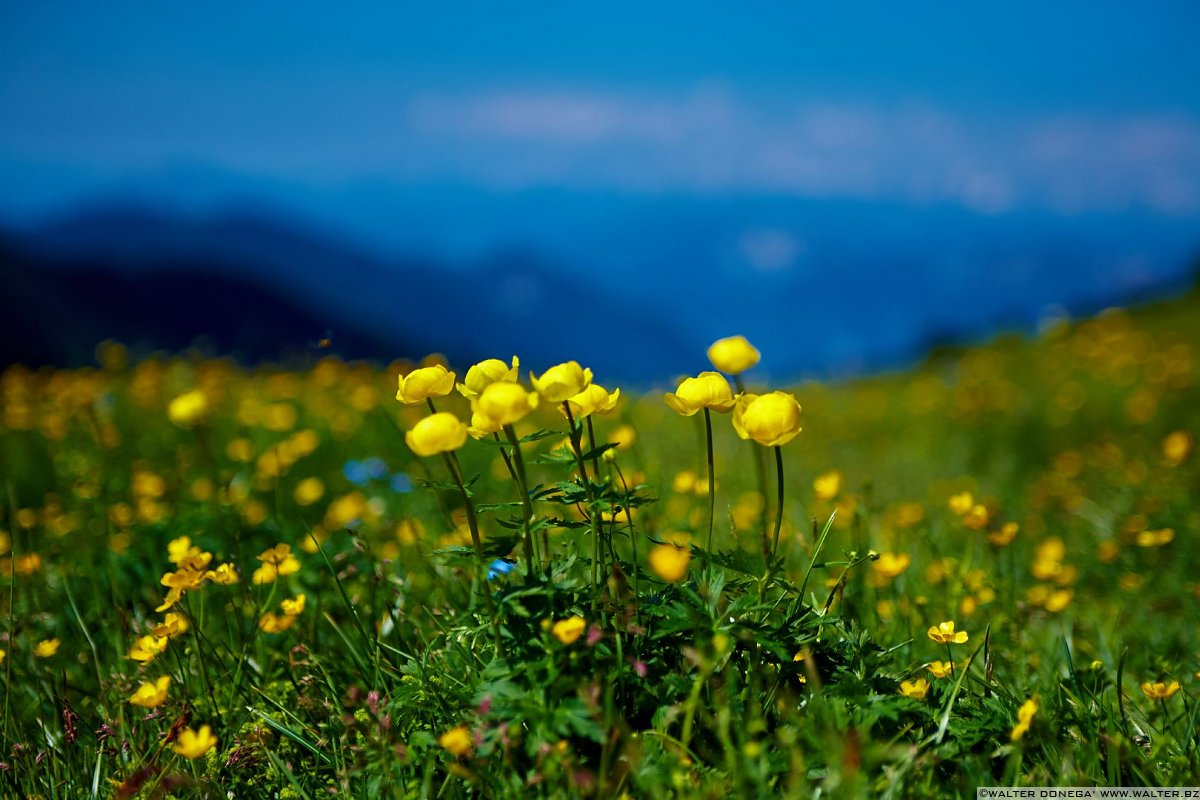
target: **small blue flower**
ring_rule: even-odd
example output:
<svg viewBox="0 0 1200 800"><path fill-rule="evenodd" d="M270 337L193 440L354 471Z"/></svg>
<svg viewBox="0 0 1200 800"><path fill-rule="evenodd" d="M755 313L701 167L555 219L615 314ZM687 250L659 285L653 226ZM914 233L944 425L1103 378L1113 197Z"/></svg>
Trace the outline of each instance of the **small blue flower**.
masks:
<svg viewBox="0 0 1200 800"><path fill-rule="evenodd" d="M400 493L407 493L412 491L413 485L410 477L406 473L400 472L392 476L390 482L390 487L393 492Z"/></svg>
<svg viewBox="0 0 1200 800"><path fill-rule="evenodd" d="M374 480L378 480L387 476L388 472L388 467L385 461L378 457L370 457L361 462L363 467L370 479Z"/></svg>
<svg viewBox="0 0 1200 800"><path fill-rule="evenodd" d="M515 569L516 563L505 559L495 559L489 566L487 580L492 581L501 576L506 575Z"/></svg>
<svg viewBox="0 0 1200 800"><path fill-rule="evenodd" d="M352 459L345 462L342 469L344 477L353 484L357 486L361 486L368 482L370 478L362 462Z"/></svg>

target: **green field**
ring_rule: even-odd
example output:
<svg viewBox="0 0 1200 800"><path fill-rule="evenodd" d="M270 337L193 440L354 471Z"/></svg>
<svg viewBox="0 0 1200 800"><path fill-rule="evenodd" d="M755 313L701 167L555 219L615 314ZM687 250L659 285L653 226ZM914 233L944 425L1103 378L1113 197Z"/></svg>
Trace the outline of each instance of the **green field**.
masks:
<svg viewBox="0 0 1200 800"><path fill-rule="evenodd" d="M704 413L682 417L655 394L622 393L612 412L566 417L547 386L535 412L446 454L415 456L405 438L430 411L429 402L399 403L396 379L417 365L374 366L318 358L304 369L256 368L188 355L131 362L119 344L99 347L97 368L63 371L7 369L0 378L0 677L4 684L0 797L416 797L962 797L981 785L1200 785L1200 549L1200 476L1192 438L1200 434L1200 296L1180 300L1050 328L1036 341L1012 337L971 349L937 352L915 370L842 383L794 385L803 432L778 448L739 437L730 420L751 420L751 404L711 414L715 480L709 483ZM438 410L471 421L472 406L458 391L429 397ZM751 369L744 378L750 393L772 392Z"/></svg>

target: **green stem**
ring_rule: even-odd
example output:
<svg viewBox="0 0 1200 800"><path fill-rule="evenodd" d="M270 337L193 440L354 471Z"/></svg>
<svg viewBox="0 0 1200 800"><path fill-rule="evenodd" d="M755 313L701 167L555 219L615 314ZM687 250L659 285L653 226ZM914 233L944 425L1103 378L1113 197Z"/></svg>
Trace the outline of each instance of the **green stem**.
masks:
<svg viewBox="0 0 1200 800"><path fill-rule="evenodd" d="M704 416L706 435L707 457L707 476L709 496L709 524L706 550L711 554L715 515L715 498L716 484L714 462L714 453L711 414L709 408L704 408Z"/></svg>
<svg viewBox="0 0 1200 800"><path fill-rule="evenodd" d="M762 533L764 544L763 550L766 554L766 538L768 534L767 517L765 510L767 495L767 483L766 470L763 458L763 454L758 448L754 448L754 465L759 495L764 505L762 516ZM739 395L746 393L746 388L740 376L734 375L735 387Z"/></svg>
<svg viewBox="0 0 1200 800"><path fill-rule="evenodd" d="M514 475L520 492L523 511L523 519L527 556L527 577L532 582L534 575L534 566L537 556L535 549L535 541L532 533L531 524L533 516L533 506L530 498L524 462L519 442L514 429L511 425L505 425L504 430L513 452L513 461L510 466L515 467Z"/></svg>
<svg viewBox="0 0 1200 800"><path fill-rule="evenodd" d="M773 562L777 552L783 518L784 504L784 476L782 450L780 446L774 446L777 476L777 504L772 545L770 556Z"/></svg>
<svg viewBox="0 0 1200 800"><path fill-rule="evenodd" d="M580 476L588 502L587 514L593 534L593 549L592 578L595 591L592 598L592 611L595 611L598 603L601 574L600 562L602 555L598 519L594 505L594 494L592 485L588 478L581 447L582 426L577 425L568 403L564 401L562 405L570 427L570 438Z"/></svg>

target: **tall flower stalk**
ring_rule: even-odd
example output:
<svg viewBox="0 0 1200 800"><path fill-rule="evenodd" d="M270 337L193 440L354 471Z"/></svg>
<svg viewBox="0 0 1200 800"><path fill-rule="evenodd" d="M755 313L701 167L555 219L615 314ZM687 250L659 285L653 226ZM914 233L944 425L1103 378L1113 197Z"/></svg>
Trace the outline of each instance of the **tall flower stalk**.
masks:
<svg viewBox="0 0 1200 800"><path fill-rule="evenodd" d="M764 556L770 564L776 557L782 525L784 498L784 477L782 447L801 432L800 420L801 408L793 394L778 391L759 396L751 394L740 396L731 421L741 439L752 440L765 447L774 448L777 474L777 491L775 521L773 535L769 540L764 529L762 546Z"/></svg>

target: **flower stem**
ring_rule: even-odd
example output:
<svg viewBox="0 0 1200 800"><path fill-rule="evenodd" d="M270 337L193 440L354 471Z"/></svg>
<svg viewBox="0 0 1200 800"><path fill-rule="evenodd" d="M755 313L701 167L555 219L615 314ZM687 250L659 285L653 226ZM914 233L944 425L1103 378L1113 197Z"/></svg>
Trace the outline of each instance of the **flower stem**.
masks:
<svg viewBox="0 0 1200 800"><path fill-rule="evenodd" d="M754 448L754 465L759 495L764 505L764 512L761 516L762 522L762 534L764 538L764 555L766 551L766 538L768 534L767 523L767 516L765 512L765 507L767 496L767 484L766 469L764 464L763 455L759 448ZM740 376L735 374L734 379L735 387L739 395L745 394L746 388Z"/></svg>
<svg viewBox="0 0 1200 800"><path fill-rule="evenodd" d="M776 557L781 530L784 508L784 473L782 451L781 446L774 446L777 476L777 504L772 545L770 553L771 561Z"/></svg>
<svg viewBox="0 0 1200 800"><path fill-rule="evenodd" d="M704 411L704 417L706 434L707 456L707 478L709 494L709 526L706 547L706 551L712 553L712 543L715 518L715 494L716 486L714 462L713 436L710 410L706 407Z"/></svg>
<svg viewBox="0 0 1200 800"><path fill-rule="evenodd" d="M588 502L587 515L593 534L593 550L592 577L595 590L592 601L593 612L598 604L600 583L602 576L601 564L602 554L600 539L599 522L594 504L594 494L592 485L588 478L581 448L582 425L577 425L568 403L564 401L562 405L570 426L570 438L580 476Z"/></svg>
<svg viewBox="0 0 1200 800"><path fill-rule="evenodd" d="M447 466L453 477L463 498L469 528L477 559L477 581L481 580L483 584L483 592L488 613L491 619L494 637L496 655L500 658L504 658L504 650L501 637L500 624L487 580L487 568L485 562L480 534L473 504L467 491L458 460L454 451L443 453Z"/></svg>
<svg viewBox="0 0 1200 800"><path fill-rule="evenodd" d="M505 425L504 430L507 438L512 448L512 465L515 469L514 473L521 497L523 512L523 524L524 528L528 563L527 568L527 577L532 582L534 575L534 566L537 556L531 526L533 515L533 506L530 498L524 462L519 442L514 429L511 425Z"/></svg>

